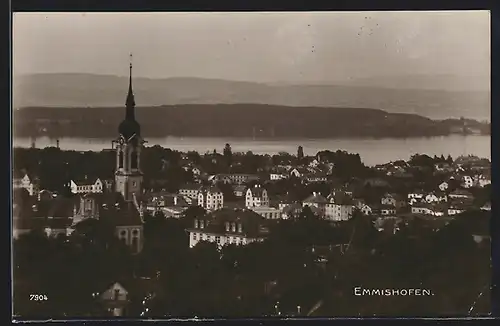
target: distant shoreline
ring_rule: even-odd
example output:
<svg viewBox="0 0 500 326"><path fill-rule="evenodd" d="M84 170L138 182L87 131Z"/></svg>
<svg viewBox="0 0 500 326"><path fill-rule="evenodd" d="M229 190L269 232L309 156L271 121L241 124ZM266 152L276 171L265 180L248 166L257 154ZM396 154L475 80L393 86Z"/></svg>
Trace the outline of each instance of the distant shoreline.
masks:
<svg viewBox="0 0 500 326"><path fill-rule="evenodd" d="M388 138L405 139L425 137L446 136L453 134L490 134L490 124L486 124L470 119L455 119L435 120L414 114L391 113L376 109L329 107L296 107L255 104L230 104L197 105L193 104L151 107L136 109L136 118L141 126L143 136L152 138L175 137L195 137L253 139L357 139L367 138L380 139ZM55 138L66 137L99 138L116 137L118 123L124 118L124 108L101 107L77 108L32 107L13 111L14 137L38 137L45 136Z"/></svg>
<svg viewBox="0 0 500 326"><path fill-rule="evenodd" d="M279 142L286 141L313 142L334 140L351 141L374 141L395 140L399 140L403 141L408 140L442 138L457 136L466 137L481 137L490 136L490 134L459 134L452 133L444 135L431 136L387 137L357 136L312 138L300 137L271 137L253 138L245 136L237 137L223 137L201 136L179 136L175 135L157 136L152 136L144 135L146 142L148 139L157 140L163 140L168 141L169 139L176 140L196 140L205 139L210 140L217 139L223 142L239 141L240 142ZM66 135L50 136L41 134L34 136L15 136L14 139L21 139L27 141L32 139L37 140L44 138L55 142L59 139L87 139L90 141L113 141L118 136L98 137L94 136L82 137L74 137Z"/></svg>
<svg viewBox="0 0 500 326"><path fill-rule="evenodd" d="M298 146L302 146L306 155L313 155L321 150L344 151L351 153L359 153L365 163L371 166L386 161L406 160L416 153L426 153L430 155L441 155L457 157L463 155L471 154L481 157L491 158L491 137L478 135L464 136L453 135L449 136L426 137L403 139L390 138L376 139L293 139L268 140L243 138L187 137L164 137L156 138L144 137L149 142L144 145L150 147L157 145L162 147L181 152L196 151L200 153L212 152L214 149L221 154L226 142L231 145L233 152L250 152L262 155L266 154L273 155L281 152L296 153ZM62 138L58 139L40 138L35 140L35 148L56 147L59 139L59 147L63 150L73 150L81 152L89 151L98 152L111 149L111 141L115 137L101 138ZM28 138L14 138L14 147L25 148L31 147L32 140Z"/></svg>

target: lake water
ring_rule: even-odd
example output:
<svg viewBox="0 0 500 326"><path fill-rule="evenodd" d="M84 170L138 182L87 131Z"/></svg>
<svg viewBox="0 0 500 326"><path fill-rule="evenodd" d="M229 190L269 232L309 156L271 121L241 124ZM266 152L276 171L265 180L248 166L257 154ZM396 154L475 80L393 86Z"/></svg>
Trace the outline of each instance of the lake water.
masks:
<svg viewBox="0 0 500 326"><path fill-rule="evenodd" d="M196 151L203 153L216 149L220 153L227 142L231 145L233 152L242 152L251 151L257 154L275 154L279 152L285 152L296 154L298 146L302 146L306 155L313 155L322 150L344 150L351 153L358 153L365 164L371 166L401 159L406 160L415 153L431 155L450 155L455 158L461 155L472 154L481 157L491 159L491 137L480 135L449 135L451 136L421 138L399 139L386 138L382 139L330 139L276 140L258 140L237 138L233 139L225 138L182 138L178 137L148 138L147 146L158 145L180 151ZM111 148L111 139L67 138L59 138L59 147L64 150L90 151L98 151ZM56 139L50 139L46 137L36 139L36 148L43 148L49 146L56 146ZM14 147L30 147L32 141L28 138L14 138Z"/></svg>

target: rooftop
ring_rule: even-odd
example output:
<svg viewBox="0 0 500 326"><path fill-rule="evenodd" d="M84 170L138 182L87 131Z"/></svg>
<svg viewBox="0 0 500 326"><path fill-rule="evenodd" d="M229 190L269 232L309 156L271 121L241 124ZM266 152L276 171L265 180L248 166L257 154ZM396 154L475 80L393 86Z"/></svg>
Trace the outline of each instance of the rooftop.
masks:
<svg viewBox="0 0 500 326"><path fill-rule="evenodd" d="M264 192L265 188L264 188L259 185L257 185L251 188L247 188L250 190L253 197L262 197Z"/></svg>
<svg viewBox="0 0 500 326"><path fill-rule="evenodd" d="M248 209L235 209L223 208L209 214L202 219L208 224L202 229L195 229L194 227L188 230L197 230L198 232L202 231L207 233L224 234L237 234L249 237L261 237L267 235L267 227L268 221L260 215ZM226 231L226 223L230 223L231 227L234 222L236 229L234 233L230 227L230 231ZM242 224L242 232L238 234L238 224Z"/></svg>
<svg viewBox="0 0 500 326"><path fill-rule="evenodd" d="M323 204L329 203L328 202L328 200L319 193L314 192L302 202L306 203Z"/></svg>

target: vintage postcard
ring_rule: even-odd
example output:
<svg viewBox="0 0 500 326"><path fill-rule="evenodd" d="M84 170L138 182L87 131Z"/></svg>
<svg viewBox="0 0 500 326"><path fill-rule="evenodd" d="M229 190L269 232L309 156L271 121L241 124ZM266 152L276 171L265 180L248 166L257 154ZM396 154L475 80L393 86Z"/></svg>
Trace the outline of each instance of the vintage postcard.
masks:
<svg viewBox="0 0 500 326"><path fill-rule="evenodd" d="M13 17L13 199L12 203L13 279L13 319L18 320L64 320L74 318L232 318L295 317L489 317L491 309L490 217L491 213L490 16L488 11L381 12L297 12L15 13Z"/></svg>

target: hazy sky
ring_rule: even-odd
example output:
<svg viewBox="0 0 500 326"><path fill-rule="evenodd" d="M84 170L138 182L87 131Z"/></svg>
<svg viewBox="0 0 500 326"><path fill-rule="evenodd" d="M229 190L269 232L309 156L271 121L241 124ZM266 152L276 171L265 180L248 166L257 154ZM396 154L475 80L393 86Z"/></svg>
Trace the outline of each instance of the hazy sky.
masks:
<svg viewBox="0 0 500 326"><path fill-rule="evenodd" d="M385 75L414 74L452 74L466 77L490 74L490 17L488 11L462 12L377 12L213 13L15 13L13 21L13 60L14 74L49 72L78 72L123 75L128 74L129 53L133 52L135 76L156 78L173 77L199 77L266 82L331 82L349 79Z"/></svg>

